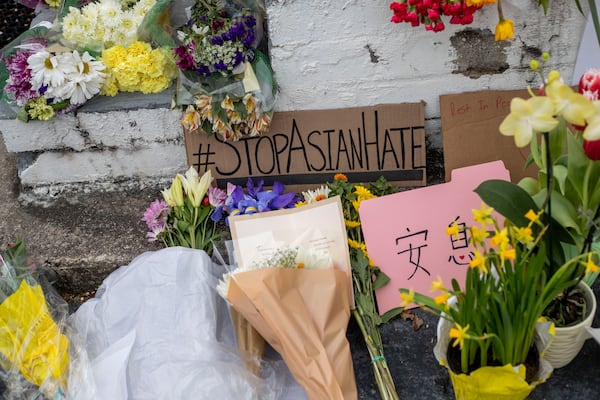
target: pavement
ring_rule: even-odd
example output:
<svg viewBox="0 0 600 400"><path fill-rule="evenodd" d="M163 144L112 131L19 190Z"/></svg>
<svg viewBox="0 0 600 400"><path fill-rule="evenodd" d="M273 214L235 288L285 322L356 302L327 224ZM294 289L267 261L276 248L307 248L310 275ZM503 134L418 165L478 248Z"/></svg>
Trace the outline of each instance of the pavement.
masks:
<svg viewBox="0 0 600 400"><path fill-rule="evenodd" d="M19 182L15 156L7 152L3 142L0 138L0 202L0 246L19 238L23 238L34 261L48 276L57 290L70 304L73 309L94 294L95 290L105 277L120 266L129 264L133 258L144 252L158 250L157 246L145 241L145 227L140 218L148 204L160 194L158 188L139 191L108 193L91 193L60 199L48 206L26 204L19 202ZM410 320L395 319L381 327L386 357L401 399L454 399L453 391L447 371L437 363L433 355L433 348L435 344L437 318L421 310L414 310L415 314L424 320L424 324L416 331ZM552 376L534 390L528 399L596 399L600 390L600 344L590 339L585 344L577 358L570 365L554 371ZM369 357L361 335L355 323L351 321L347 334L353 354L354 367L360 399L378 399ZM600 297L600 285L598 281L594 286L596 297ZM600 318L598 313L593 326L600 327Z"/></svg>

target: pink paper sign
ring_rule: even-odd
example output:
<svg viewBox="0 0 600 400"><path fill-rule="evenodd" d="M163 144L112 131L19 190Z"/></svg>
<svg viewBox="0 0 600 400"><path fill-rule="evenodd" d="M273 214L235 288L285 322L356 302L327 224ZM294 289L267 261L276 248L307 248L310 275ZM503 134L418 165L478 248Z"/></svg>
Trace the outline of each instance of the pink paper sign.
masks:
<svg viewBox="0 0 600 400"><path fill-rule="evenodd" d="M452 170L451 182L397 193L361 202L359 213L368 253L373 260L392 280L387 285L375 292L380 314L399 306L400 300L398 288L411 288L423 294L429 294L431 284L439 275L448 287L454 277L462 285L469 262L473 256L472 250L468 245L466 231L458 237L451 237L446 234L446 228L456 221L459 226L473 226L472 209L480 209L482 201L473 190L482 182L489 179L497 179L510 180L510 175L501 160L488 163Z"/></svg>

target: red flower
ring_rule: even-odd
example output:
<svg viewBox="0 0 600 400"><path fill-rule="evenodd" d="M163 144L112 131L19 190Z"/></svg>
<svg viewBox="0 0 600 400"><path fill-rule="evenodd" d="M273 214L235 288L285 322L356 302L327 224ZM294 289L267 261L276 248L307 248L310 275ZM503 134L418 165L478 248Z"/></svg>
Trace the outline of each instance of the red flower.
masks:
<svg viewBox="0 0 600 400"><path fill-rule="evenodd" d="M588 158L595 161L600 160L600 140L589 141L585 140L583 142L583 147L584 151Z"/></svg>

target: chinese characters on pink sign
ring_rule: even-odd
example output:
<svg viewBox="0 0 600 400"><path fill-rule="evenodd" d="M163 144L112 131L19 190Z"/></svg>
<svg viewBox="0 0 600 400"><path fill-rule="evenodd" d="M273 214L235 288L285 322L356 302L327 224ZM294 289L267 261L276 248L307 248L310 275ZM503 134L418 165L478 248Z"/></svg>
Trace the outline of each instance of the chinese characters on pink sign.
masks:
<svg viewBox="0 0 600 400"><path fill-rule="evenodd" d="M454 277L462 284L469 262L474 255L468 244L467 232L463 229L457 238L446 235L446 228L456 221L459 228L473 225L472 210L481 208L481 200L473 190L482 182L488 179L499 179L510 180L509 172L500 160L454 170L450 182L433 186L406 191L362 202L359 212L368 252L373 261L390 277L391 282L376 292L376 297L381 314L400 305L399 288L412 288L417 292L428 294L432 283L439 275L448 286Z"/></svg>

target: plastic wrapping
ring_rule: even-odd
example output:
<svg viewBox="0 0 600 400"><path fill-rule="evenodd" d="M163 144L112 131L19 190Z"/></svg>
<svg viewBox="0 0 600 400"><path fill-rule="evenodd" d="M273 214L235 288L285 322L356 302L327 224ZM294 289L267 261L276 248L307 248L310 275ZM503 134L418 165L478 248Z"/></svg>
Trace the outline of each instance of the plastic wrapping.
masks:
<svg viewBox="0 0 600 400"><path fill-rule="evenodd" d="M262 366L262 377L258 377L246 369L242 358L237 351L226 303L218 295L215 289L218 279L224 271L222 267L213 263L204 251L178 247L171 247L159 251L145 253L107 277L97 292L96 298L88 300L70 318L70 323L83 334L93 367L98 389L97 398L115 400L132 398L139 399L255 399L260 400L302 398L293 396L296 385L290 381L282 360L274 358L266 359Z"/></svg>
<svg viewBox="0 0 600 400"><path fill-rule="evenodd" d="M536 337L535 344L540 355L539 368L532 382L528 383L525 379L526 369L524 365L514 366L510 365L481 367L470 374L454 373L448 366L446 354L450 340L448 333L453 324L441 317L437 327L437 342L434 348L434 355L440 364L447 367L454 389L456 400L502 399L511 400L525 399L537 385L546 381L552 373L553 369L549 362L543 358L544 351L547 347L551 338L548 332L549 322L539 323L536 327Z"/></svg>
<svg viewBox="0 0 600 400"><path fill-rule="evenodd" d="M276 84L267 58L258 48L261 43L264 17L264 6L262 1L240 0L218 1L158 0L139 30L141 37L163 46L168 45L172 46L176 62L180 70L174 104L186 107L182 122L184 129L193 132L217 133L223 140L237 140L244 136L255 136L267 132L270 125L276 94Z"/></svg>
<svg viewBox="0 0 600 400"><path fill-rule="evenodd" d="M55 399L68 398L85 400L94 398L95 385L84 348L80 345L76 332L68 327L66 321L68 307L62 298L52 291L51 287L39 283L34 270L29 266L23 243L19 242L13 247L8 249L0 261L1 272L0 295L0 380L6 389L3 395L5 399Z"/></svg>

